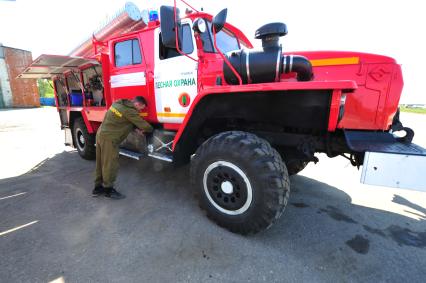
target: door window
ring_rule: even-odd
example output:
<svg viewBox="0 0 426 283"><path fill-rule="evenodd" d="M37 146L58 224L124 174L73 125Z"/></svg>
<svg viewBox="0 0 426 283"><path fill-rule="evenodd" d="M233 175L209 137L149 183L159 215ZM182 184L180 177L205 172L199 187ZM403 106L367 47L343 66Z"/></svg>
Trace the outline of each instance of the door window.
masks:
<svg viewBox="0 0 426 283"><path fill-rule="evenodd" d="M130 65L134 65L142 63L142 58L140 49L139 40L137 39L130 39L132 40L128 40L116 43L115 46L114 50L115 56L115 66L117 67L121 67Z"/></svg>
<svg viewBox="0 0 426 283"><path fill-rule="evenodd" d="M191 54L194 50L192 33L191 28L189 24L186 24L182 25L182 36L181 51L186 54ZM159 56L161 60L167 59L179 56L181 55L177 50L176 48L171 48L165 47L162 43L161 33L160 32L159 45Z"/></svg>

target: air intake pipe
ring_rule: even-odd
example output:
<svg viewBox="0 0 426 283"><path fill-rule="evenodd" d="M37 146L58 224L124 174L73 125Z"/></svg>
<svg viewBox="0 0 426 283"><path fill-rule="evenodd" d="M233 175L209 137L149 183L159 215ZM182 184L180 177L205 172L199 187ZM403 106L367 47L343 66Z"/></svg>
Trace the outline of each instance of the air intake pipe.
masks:
<svg viewBox="0 0 426 283"><path fill-rule="evenodd" d="M283 36L287 34L287 28L285 24L281 23L272 23L263 26L256 31L255 38L262 40L262 50L253 50L243 49L229 52L225 55L241 77L244 84L258 83L279 82L281 74L291 73L293 72L297 73L297 81L309 81L313 78L311 62L303 56L293 55L282 55L282 48L279 44L279 37ZM233 85L238 84L238 79L225 62L223 68L226 82Z"/></svg>
<svg viewBox="0 0 426 283"><path fill-rule="evenodd" d="M282 66L281 73L285 74L294 72L297 73L297 80L300 81L309 81L311 80L313 76L312 71L312 66L310 62L306 57L298 55L284 55L282 58Z"/></svg>

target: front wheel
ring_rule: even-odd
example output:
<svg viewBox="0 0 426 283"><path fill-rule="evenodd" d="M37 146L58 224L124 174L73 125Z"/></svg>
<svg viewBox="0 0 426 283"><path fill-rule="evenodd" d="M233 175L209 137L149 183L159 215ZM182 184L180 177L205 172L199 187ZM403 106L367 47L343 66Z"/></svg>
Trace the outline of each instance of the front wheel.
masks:
<svg viewBox="0 0 426 283"><path fill-rule="evenodd" d="M233 232L241 234L255 233L267 229L278 219L285 209L289 195L290 187L287 170L279 154L270 146L268 142L250 133L233 131L219 134L211 138L201 145L191 161L191 180L197 192L199 199L200 207L207 212L207 216L221 226Z"/></svg>
<svg viewBox="0 0 426 283"><path fill-rule="evenodd" d="M89 134L85 125L83 118L77 118L74 122L73 129L73 133L74 143L80 156L85 159L90 160L95 159L96 148L95 147L95 137L93 134Z"/></svg>
<svg viewBox="0 0 426 283"><path fill-rule="evenodd" d="M298 160L292 160L287 163L286 164L288 171L288 173L290 176L295 175L302 171L308 164L309 163L308 161Z"/></svg>

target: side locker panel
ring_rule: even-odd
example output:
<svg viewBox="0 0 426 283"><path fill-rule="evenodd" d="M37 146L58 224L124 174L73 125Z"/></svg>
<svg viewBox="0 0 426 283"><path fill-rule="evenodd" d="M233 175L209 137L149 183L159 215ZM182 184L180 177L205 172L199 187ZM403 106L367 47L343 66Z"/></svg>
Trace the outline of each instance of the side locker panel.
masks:
<svg viewBox="0 0 426 283"><path fill-rule="evenodd" d="M67 128L69 125L68 117L67 112L68 111L64 109L60 109L59 112L60 119L61 123L61 126L63 129L66 125Z"/></svg>

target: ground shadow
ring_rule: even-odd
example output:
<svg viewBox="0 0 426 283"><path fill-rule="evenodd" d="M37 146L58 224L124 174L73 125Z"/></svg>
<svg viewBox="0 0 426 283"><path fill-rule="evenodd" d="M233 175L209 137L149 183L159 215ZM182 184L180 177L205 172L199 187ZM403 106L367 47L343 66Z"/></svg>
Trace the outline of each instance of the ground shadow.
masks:
<svg viewBox="0 0 426 283"><path fill-rule="evenodd" d="M311 210L310 217L315 217L315 214L320 215L326 215L335 222L334 224L352 227L356 227L368 236L379 236L393 241L400 246L410 246L420 248L426 247L426 224L425 219L426 209L398 195L394 195L393 202L406 206L417 211L419 213L409 212L421 219L410 218L403 215L381 210L353 204L350 196L339 189L309 178L304 176L295 176L291 178L293 190L288 209L289 217L298 217L300 210ZM368 237L356 234L345 243L358 253L367 253L370 243ZM328 226L333 230L333 223Z"/></svg>
<svg viewBox="0 0 426 283"><path fill-rule="evenodd" d="M410 201L399 195L395 194L392 201L395 203L407 206L408 207L418 211L419 212L423 214L423 215L414 212L408 211L405 212L411 213L421 218L426 219L425 214L426 216L426 210L425 208Z"/></svg>
<svg viewBox="0 0 426 283"><path fill-rule="evenodd" d="M5 256L1 258L1 277L9 281L48 281L62 276L71 281L145 280L168 281L232 281L229 273L238 271L240 280L268 281L316 279L320 281L341 281L348 277L356 280L381 281L416 280L426 269L418 264L425 254L426 230L424 218L419 220L390 212L353 204L349 195L339 189L303 176L291 177L292 191L290 201L284 214L270 230L254 235L245 237L233 234L210 222L199 208L190 186L188 166L178 168L159 161L145 160L139 162L120 157L120 170L117 186L128 198L115 203L105 198L92 198L94 162L82 160L77 153L65 151L44 161L29 172L17 177L0 180L0 196L22 192L27 194L0 203L0 231L35 220L39 223L0 238L1 251ZM422 216L426 209L396 194L393 201L415 210ZM383 266L382 258L400 258ZM120 274L109 272L109 264L120 270ZM292 269L292 276L286 278L286 268Z"/></svg>

